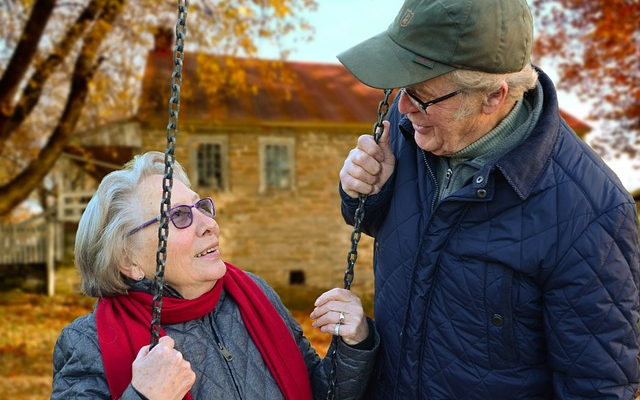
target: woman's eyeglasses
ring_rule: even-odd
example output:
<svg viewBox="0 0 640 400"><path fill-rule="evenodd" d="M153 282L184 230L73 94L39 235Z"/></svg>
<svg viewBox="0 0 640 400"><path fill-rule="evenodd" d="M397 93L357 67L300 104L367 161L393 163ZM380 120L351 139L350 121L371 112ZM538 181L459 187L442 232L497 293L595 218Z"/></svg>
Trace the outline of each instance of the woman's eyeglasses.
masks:
<svg viewBox="0 0 640 400"><path fill-rule="evenodd" d="M184 229L190 227L193 221L193 208L195 208L206 216L211 218L215 218L216 212L213 201L210 197L206 197L199 200L192 205L180 205L172 207L169 211L169 217L174 226L178 229ZM157 217L144 223L138 227L130 231L127 235L131 235L159 221L162 215L158 215Z"/></svg>

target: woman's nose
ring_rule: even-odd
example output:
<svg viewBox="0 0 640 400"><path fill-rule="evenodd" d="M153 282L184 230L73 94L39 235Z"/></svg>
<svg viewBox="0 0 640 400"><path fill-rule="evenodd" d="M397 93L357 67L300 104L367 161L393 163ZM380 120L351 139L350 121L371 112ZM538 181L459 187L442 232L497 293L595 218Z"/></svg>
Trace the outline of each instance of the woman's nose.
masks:
<svg viewBox="0 0 640 400"><path fill-rule="evenodd" d="M216 220L210 216L206 215L199 211L194 210L194 216L196 224L197 229L199 234L204 236L205 235L218 234L219 230L218 224Z"/></svg>

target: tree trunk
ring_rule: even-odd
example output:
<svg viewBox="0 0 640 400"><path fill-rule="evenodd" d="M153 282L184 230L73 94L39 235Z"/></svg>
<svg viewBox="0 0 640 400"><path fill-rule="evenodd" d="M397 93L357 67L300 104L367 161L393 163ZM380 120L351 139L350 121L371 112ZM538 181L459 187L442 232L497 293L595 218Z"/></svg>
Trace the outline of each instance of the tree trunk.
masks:
<svg viewBox="0 0 640 400"><path fill-rule="evenodd" d="M24 28L23 32L9 63L0 80L0 126L2 126L4 120L8 119L12 114L13 106L13 98L37 50L42 34L55 6L55 0L37 0L33 6L30 16Z"/></svg>
<svg viewBox="0 0 640 400"><path fill-rule="evenodd" d="M121 14L125 0L110 0L105 2L99 18L93 26L92 30L88 33L75 65L71 84L71 88L64 111L57 126L37 159L33 159L23 171L8 183L0 187L0 215L5 215L13 209L17 204L21 203L51 170L74 132L88 93L89 84L99 65L95 58L101 43L112 29L114 20Z"/></svg>
<svg viewBox="0 0 640 400"><path fill-rule="evenodd" d="M101 7L98 0L92 0L67 31L64 37L53 52L42 62L35 66L34 71L23 90L18 103L14 106L15 92L29 66L33 61L35 51L43 33L43 28L35 32L30 31L34 25L40 24L44 27L51 13L44 18L42 10L35 11L39 4L35 5L29 21L25 27L21 36L20 42L14 52L9 66L2 77L2 82L7 82L7 87L0 86L0 104L2 108L0 114L0 155L4 150L4 142L26 119L38 102L44 86L48 79L70 53L77 40L82 37L83 33L96 17ZM25 51L25 55L17 56L21 51ZM39 0L38 3L45 1Z"/></svg>

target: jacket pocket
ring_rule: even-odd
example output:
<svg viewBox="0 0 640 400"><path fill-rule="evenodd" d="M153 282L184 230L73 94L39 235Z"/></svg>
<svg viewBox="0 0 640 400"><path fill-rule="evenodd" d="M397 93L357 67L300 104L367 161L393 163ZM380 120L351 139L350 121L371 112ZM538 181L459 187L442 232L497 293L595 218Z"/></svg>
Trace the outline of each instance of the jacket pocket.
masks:
<svg viewBox="0 0 640 400"><path fill-rule="evenodd" d="M498 302L490 305L488 318L489 346L489 356L492 366L497 368L509 366L518 361L519 357L514 324L514 316L512 300L516 277L512 269L504 269L499 275L494 289L498 289L496 295L493 300Z"/></svg>

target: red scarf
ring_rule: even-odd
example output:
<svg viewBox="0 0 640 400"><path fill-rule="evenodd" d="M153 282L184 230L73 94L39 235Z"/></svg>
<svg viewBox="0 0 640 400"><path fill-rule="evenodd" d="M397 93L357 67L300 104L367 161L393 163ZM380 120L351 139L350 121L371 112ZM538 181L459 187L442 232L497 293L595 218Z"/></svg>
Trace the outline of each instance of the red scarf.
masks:
<svg viewBox="0 0 640 400"><path fill-rule="evenodd" d="M164 297L162 301L161 324L174 324L200 318L212 312L218 301L222 288L237 302L245 325L249 333L286 400L306 400L312 398L306 365L298 347L281 317L263 292L248 275L233 265L226 263L227 271L222 280L222 285L216 284L211 291L193 300ZM149 344L153 295L139 292L130 292L126 295L99 299L96 314L97 334L104 365L107 382L113 399L118 399L130 383L132 376L131 368L123 368L132 364L140 348ZM191 400L191 396L188 392L183 400ZM160 336L165 336L165 331L161 327Z"/></svg>

